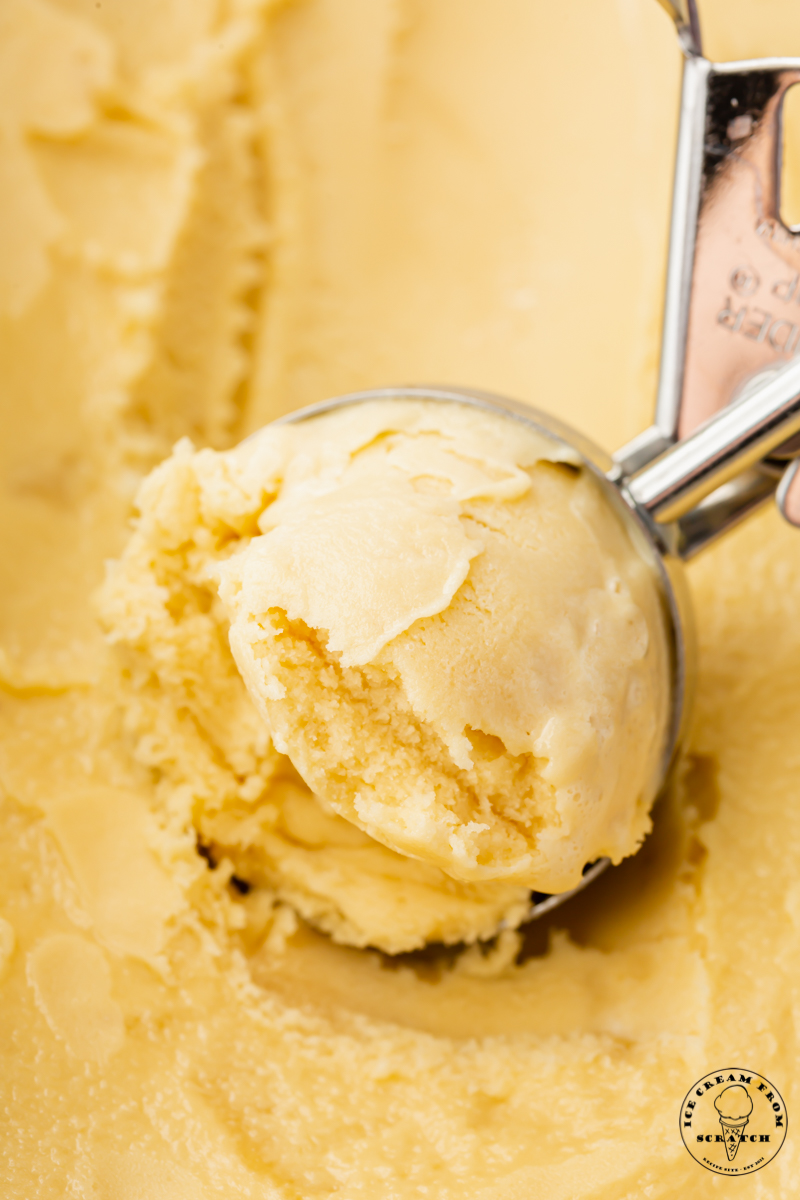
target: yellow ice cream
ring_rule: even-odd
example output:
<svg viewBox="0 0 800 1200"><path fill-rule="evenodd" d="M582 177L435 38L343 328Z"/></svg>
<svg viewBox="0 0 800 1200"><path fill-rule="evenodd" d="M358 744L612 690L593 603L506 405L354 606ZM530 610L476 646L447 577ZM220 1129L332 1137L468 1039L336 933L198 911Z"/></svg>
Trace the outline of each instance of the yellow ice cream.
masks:
<svg viewBox="0 0 800 1200"><path fill-rule="evenodd" d="M104 623L129 664L129 717L162 751L157 761L166 781L193 789L199 838L231 858L245 881L267 883L306 918L344 942L397 952L432 942L471 942L520 923L529 909L529 890L556 892L577 884L584 865L607 853L619 859L641 842L663 759L670 698L665 631L655 582L589 473L575 465L575 451L522 425L463 406L396 400L365 404L302 423L269 427L232 452L192 451L186 444L142 485L136 533L100 595ZM267 729L316 793L316 799L271 748Z"/></svg>
<svg viewBox="0 0 800 1200"><path fill-rule="evenodd" d="M180 437L222 451L285 411L349 390L407 380L460 382L531 400L613 449L651 420L680 66L673 30L655 0L542 4L521 0L302 0L278 5L246 0L6 0L0 8L0 651L0 1108L0 1191L11 1200L371 1197L576 1200L707 1195L710 1176L684 1150L677 1127L679 1101L704 1073L738 1060L774 1080L792 1114L798 1107L792 1044L800 955L798 696L800 692L800 540L769 509L691 565L700 649L696 717L683 758L642 848L554 916L487 944L391 956L335 941L449 938L473 888L475 941L499 920L515 924L520 884L462 882L384 847L316 800L273 746L228 651L227 616L203 567L217 552L200 519L182 545L169 547L183 491L163 499L170 517L133 564L128 522L137 488ZM707 0L702 9L709 55L800 54L800 15L785 0ZM795 1195L798 1159L790 1130L779 1156L737 1189L774 1200ZM118 639L109 646L92 607L108 559L122 561L121 609L104 590L103 619ZM373 902L388 895L409 897L410 920ZM136 627L124 615L137 579ZM199 461L183 448L168 470Z"/></svg>
<svg viewBox="0 0 800 1200"><path fill-rule="evenodd" d="M250 516L262 531L223 566L221 597L231 618L230 645L248 690L277 741L309 784L336 812L397 852L419 858L464 881L506 879L546 893L575 887L585 865L607 854L617 862L641 843L663 759L671 700L667 648L656 583L590 473L576 465L570 449L515 422L459 404L398 400L369 402L296 424L267 428L228 461L230 475L262 488Z"/></svg>
<svg viewBox="0 0 800 1200"><path fill-rule="evenodd" d="M120 561L110 565L108 578L98 598L98 607L116 652L113 668L136 761L159 774L158 801L165 810L191 797L191 817L198 844L213 862L228 859L242 884L255 885L339 941L358 946L370 945L392 953L417 949L429 942L454 943L492 937L500 926L515 928L530 910L530 889L518 883L460 883L432 865L404 858L379 844L317 800L286 758L273 748L267 725L249 697L231 654L229 621L218 594L221 567L251 543L274 482L269 472L269 441L264 438L222 455L208 450L194 453L186 443L145 481L137 498L138 526Z"/></svg>

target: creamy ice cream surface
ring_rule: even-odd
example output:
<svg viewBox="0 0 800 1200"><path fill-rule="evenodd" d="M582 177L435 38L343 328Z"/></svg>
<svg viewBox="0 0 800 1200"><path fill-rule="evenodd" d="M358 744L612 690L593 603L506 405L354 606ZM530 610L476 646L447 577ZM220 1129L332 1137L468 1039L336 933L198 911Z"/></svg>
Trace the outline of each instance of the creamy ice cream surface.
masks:
<svg viewBox="0 0 800 1200"><path fill-rule="evenodd" d="M591 481L543 443L496 431L408 427L364 441L363 413L308 457L313 426L244 438L301 405L395 381L448 381L529 400L613 450L651 422L681 65L673 28L656 0L504 0L3 0L0 18L0 1192L4 1200L432 1200L671 1200L725 1190L684 1149L677 1123L680 1100L703 1074L737 1060L775 1082L790 1116L781 1154L736 1189L764 1200L797 1195L795 1022L800 954L800 756L800 539L767 509L689 565L699 647L696 719L643 846L553 915L525 925L529 886L516 877L477 878L471 863L521 862L549 821L551 864L563 817L565 879L582 855L567 828L588 828L548 767L603 781L618 802L615 849L624 854L646 828L646 801L613 789L625 678L641 681L641 729L659 642L649 597L618 528L597 511ZM800 54L800 14L788 0L706 0L701 9L711 58ZM549 646L576 715L592 671L606 690L575 760L544 747L552 697L539 655ZM447 778L429 811L437 861L407 854L408 779ZM515 653L535 666L508 696L474 686L476 644L499 679L507 653L485 630L513 630ZM357 728L387 778L407 746L406 791L371 790L351 752ZM543 826L527 831L498 801L509 773L527 777ZM335 712L338 750L298 727L307 697ZM555 574L582 603L553 618ZM316 564L323 553L338 587L322 590ZM608 672L602 656L619 643L630 656ZM469 803L488 817L470 842ZM380 691L394 723L381 743ZM458 879L450 833L464 834ZM626 749L644 773L650 749ZM421 741L404 742L413 710ZM330 793L330 762L347 766ZM532 596L550 619L529 620Z"/></svg>
<svg viewBox="0 0 800 1200"><path fill-rule="evenodd" d="M294 431L274 429L274 437L254 439L241 449L225 453L195 452L185 443L144 482L139 495L137 528L120 560L112 564L96 603L114 648L127 725L135 740L134 754L144 767L158 771L161 803L167 808L189 795L195 836L212 861L227 860L243 883L259 886L337 940L355 946L371 945L392 953L417 949L429 942L470 942L492 936L500 925L516 927L529 909L529 888L516 882L461 883L432 865L401 857L340 817L310 791L287 758L274 749L266 723L246 691L229 648L229 620L218 595L220 571L250 543L281 474L280 448Z"/></svg>
<svg viewBox="0 0 800 1200"><path fill-rule="evenodd" d="M574 450L517 422L456 404L391 399L348 408L302 423L268 427L231 452L194 451L185 443L144 482L136 531L100 594L100 613L130 678L129 720L136 720L169 787L189 786L195 798L198 836L217 857L226 853L246 882L261 880L306 918L344 942L397 952L432 942L470 942L518 924L527 911L529 890L561 891L577 883L584 865L607 852L618 859L636 848L644 834L663 753L669 702L666 641L656 585ZM272 750L268 729L290 761Z"/></svg>
<svg viewBox="0 0 800 1200"><path fill-rule="evenodd" d="M389 400L361 404L301 423L263 430L241 453L239 471L266 499L256 517L262 533L229 559L222 571L221 596L231 618L231 647L248 689L274 735L307 782L336 812L394 850L431 863L461 881L503 879L545 892L564 891L578 883L584 866L605 854L618 861L642 842L664 752L670 701L667 644L656 585L589 472L576 465L574 452L516 422L459 404Z"/></svg>

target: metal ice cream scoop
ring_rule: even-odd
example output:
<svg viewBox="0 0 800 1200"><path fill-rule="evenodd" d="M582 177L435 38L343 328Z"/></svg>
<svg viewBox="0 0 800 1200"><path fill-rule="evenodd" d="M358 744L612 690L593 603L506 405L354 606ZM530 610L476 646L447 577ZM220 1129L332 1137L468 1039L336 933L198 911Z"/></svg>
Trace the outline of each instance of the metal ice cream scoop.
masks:
<svg viewBox="0 0 800 1200"><path fill-rule="evenodd" d="M691 702L693 664L691 611L681 564L775 494L789 519L800 525L800 482L792 439L800 433L800 360L793 357L800 346L800 231L785 225L780 216L782 108L787 89L800 81L800 59L766 59L723 64L711 64L700 52L700 31L693 0L660 0L675 20L685 55L657 404L654 424L612 456L555 418L514 400L465 388L399 387L349 394L288 415L283 422L299 422L333 409L374 400L409 398L472 405L523 423L576 449L629 530L632 541L657 577L672 628L671 721L663 757L664 778L679 745ZM583 888L609 864L604 860L586 866L580 887L559 895L532 897L531 918L544 914Z"/></svg>

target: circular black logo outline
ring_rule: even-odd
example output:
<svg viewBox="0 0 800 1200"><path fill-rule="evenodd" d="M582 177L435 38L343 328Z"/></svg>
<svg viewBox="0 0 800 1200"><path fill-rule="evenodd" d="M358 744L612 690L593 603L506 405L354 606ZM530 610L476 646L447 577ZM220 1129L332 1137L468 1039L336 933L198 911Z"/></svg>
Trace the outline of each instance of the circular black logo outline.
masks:
<svg viewBox="0 0 800 1200"><path fill-rule="evenodd" d="M777 1156L784 1144L788 1133L788 1112L784 1099L774 1084L759 1072L739 1067L721 1069L709 1072L694 1083L683 1098L679 1115L679 1130L684 1147L692 1158L712 1174L733 1177L751 1175L769 1165ZM761 1081L755 1090L764 1093L764 1098L776 1110L776 1099L779 1103L778 1110L783 1114L778 1126L782 1131L781 1142L770 1156L756 1167L740 1169L736 1168L725 1169L699 1157L686 1140L685 1127L690 1127L696 1102L693 1098L703 1086L710 1091L715 1086L720 1087L723 1083L747 1092L747 1086L740 1086L739 1079L749 1083L753 1077ZM726 1147L729 1162L734 1160L739 1144L732 1152ZM721 1113L719 1118L722 1129L727 1128L723 1123L724 1117ZM747 1127L749 1116L744 1121L742 1129ZM742 1122L733 1120L733 1127ZM715 1104L718 1112L720 1107ZM709 1084L710 1079L715 1083Z"/></svg>

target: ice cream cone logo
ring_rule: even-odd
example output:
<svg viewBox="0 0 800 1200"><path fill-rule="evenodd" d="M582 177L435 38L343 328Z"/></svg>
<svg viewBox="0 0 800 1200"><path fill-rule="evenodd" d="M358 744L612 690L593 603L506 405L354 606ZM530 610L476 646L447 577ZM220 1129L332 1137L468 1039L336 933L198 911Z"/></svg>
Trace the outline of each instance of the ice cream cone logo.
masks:
<svg viewBox="0 0 800 1200"><path fill-rule="evenodd" d="M680 1114L680 1133L686 1148L696 1162L711 1172L723 1175L740 1175L753 1173L768 1165L780 1150L786 1138L788 1117L780 1092L766 1077L749 1069L730 1067L707 1074L695 1083L684 1098Z"/></svg>
<svg viewBox="0 0 800 1200"><path fill-rule="evenodd" d="M753 1102L745 1085L735 1084L726 1088L715 1098L714 1105L717 1110L724 1137L724 1142L728 1160L733 1162L738 1151L743 1133L749 1122L753 1107Z"/></svg>

